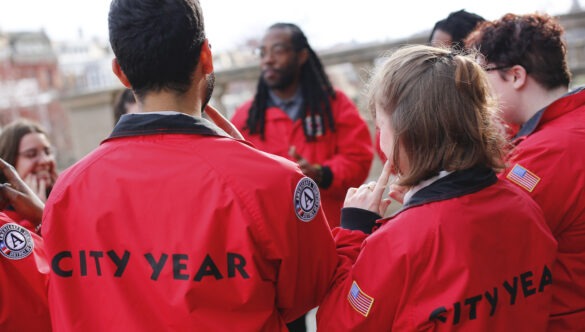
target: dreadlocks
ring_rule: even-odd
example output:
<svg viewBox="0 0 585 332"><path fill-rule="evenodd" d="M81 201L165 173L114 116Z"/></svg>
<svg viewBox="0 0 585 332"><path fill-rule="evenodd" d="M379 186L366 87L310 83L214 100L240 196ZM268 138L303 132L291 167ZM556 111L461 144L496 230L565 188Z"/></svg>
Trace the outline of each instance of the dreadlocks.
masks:
<svg viewBox="0 0 585 332"><path fill-rule="evenodd" d="M327 125L332 131L336 131L329 97L335 99L335 92L325 72L322 64L317 55L309 45L306 37L299 27L290 23L276 23L268 29L287 29L291 31L291 40L294 51L298 52L306 48L309 55L307 62L301 67L300 79L301 93L303 97L303 103L301 106L301 119L310 118L310 121L303 121L303 128L306 139L310 141L314 140L318 124L317 117L320 117L322 122L322 132L325 133ZM257 86L257 91L251 106L246 124L250 134L260 134L262 140L264 140L265 119L269 96L269 88L261 76Z"/></svg>

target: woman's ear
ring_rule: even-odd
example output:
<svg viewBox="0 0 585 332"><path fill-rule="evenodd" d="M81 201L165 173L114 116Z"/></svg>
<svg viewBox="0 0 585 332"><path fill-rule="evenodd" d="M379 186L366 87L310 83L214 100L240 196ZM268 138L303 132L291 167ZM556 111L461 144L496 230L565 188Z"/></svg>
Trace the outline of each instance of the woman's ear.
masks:
<svg viewBox="0 0 585 332"><path fill-rule="evenodd" d="M125 74L122 70L116 58L115 57L112 61L112 69L113 73L117 76L121 83L127 88L131 89L132 87L128 79Z"/></svg>

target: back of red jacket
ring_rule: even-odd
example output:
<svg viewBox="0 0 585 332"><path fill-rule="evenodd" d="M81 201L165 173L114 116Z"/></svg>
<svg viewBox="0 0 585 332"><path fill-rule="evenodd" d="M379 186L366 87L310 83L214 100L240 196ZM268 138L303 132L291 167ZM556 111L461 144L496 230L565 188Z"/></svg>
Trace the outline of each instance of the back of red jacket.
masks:
<svg viewBox="0 0 585 332"><path fill-rule="evenodd" d="M95 151L61 175L47 203L43 231L52 265L52 275L49 292L53 325L58 331L143 331L152 330L175 331L197 330L218 331L285 331L285 321L290 321L316 305L325 292L337 263L332 238L319 204L319 193L314 182L302 176L293 163L258 151L242 143L216 133L209 123L182 115L162 116L140 114L123 117L111 137Z"/></svg>
<svg viewBox="0 0 585 332"><path fill-rule="evenodd" d="M558 258L553 271L555 278L553 285L553 301L549 331L572 331L585 329L585 154L583 150L585 143L585 88L580 88L557 100L538 113L519 131L517 145L512 154L510 166L501 176L528 193L542 208L548 225L558 242L559 248Z"/></svg>
<svg viewBox="0 0 585 332"><path fill-rule="evenodd" d="M4 213L0 213L0 331L51 331L51 326L47 298L47 287L49 268L45 254L42 239L37 235L20 226L8 218Z"/></svg>
<svg viewBox="0 0 585 332"><path fill-rule="evenodd" d="M538 206L525 194L511 184L501 181L475 192L469 184L460 187L461 196L453 195L458 182L450 179L459 175L454 173L419 191L401 213L387 220L362 243L355 236L359 231L335 230L338 251L345 259L339 269L337 280L318 310L318 328L328 331L546 331L554 277L552 272L556 251L556 244ZM476 174L470 174L466 182L474 184ZM351 248L359 248L361 243L361 250L357 258Z"/></svg>

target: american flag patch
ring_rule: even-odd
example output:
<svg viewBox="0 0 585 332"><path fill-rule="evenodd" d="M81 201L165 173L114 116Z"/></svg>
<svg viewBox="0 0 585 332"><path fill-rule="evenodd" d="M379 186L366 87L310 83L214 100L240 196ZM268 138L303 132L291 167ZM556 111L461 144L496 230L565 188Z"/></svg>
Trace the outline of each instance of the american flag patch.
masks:
<svg viewBox="0 0 585 332"><path fill-rule="evenodd" d="M6 254L10 254L11 250L8 248L4 242L3 240L1 243L0 241L0 250Z"/></svg>
<svg viewBox="0 0 585 332"><path fill-rule="evenodd" d="M517 184L528 191L532 192L541 179L533 173L518 164L516 164L508 174L506 178Z"/></svg>
<svg viewBox="0 0 585 332"><path fill-rule="evenodd" d="M365 317L367 317L370 311L373 304L374 300L375 299L369 296L362 291L357 284L355 280L353 282L347 298L350 304L357 312L361 314Z"/></svg>

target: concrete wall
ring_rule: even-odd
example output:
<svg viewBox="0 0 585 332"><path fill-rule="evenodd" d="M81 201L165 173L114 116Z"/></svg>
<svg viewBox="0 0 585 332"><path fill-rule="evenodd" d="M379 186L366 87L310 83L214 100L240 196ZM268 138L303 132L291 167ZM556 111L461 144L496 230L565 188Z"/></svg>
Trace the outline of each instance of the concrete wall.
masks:
<svg viewBox="0 0 585 332"><path fill-rule="evenodd" d="M81 158L98 146L101 141L109 135L114 125L114 120L112 108L113 102L117 94L120 90L117 88L107 90L81 95L71 96L61 100L64 108L68 110L71 134L73 138L73 153L77 160ZM66 167L70 165L60 165Z"/></svg>

